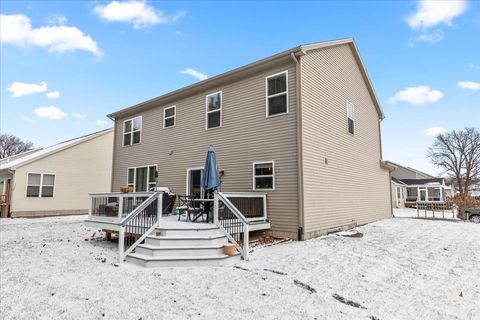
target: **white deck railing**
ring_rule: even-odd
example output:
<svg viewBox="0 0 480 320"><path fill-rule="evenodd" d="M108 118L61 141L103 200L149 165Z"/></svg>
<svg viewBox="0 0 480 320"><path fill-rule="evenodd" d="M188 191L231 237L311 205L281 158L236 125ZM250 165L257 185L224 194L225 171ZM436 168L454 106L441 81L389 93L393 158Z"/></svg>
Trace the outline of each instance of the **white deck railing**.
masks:
<svg viewBox="0 0 480 320"><path fill-rule="evenodd" d="M163 192L139 192L125 193L114 192L110 193L90 193L91 205L89 212L88 221L95 222L106 222L115 225L115 230L118 230L119 241L118 239L119 262L122 262L128 254L134 250L159 224L162 216L163 201Z"/></svg>
<svg viewBox="0 0 480 320"><path fill-rule="evenodd" d="M247 220L251 222L256 221L267 221L267 194L264 192L224 192L223 195L230 200L231 203L244 215Z"/></svg>
<svg viewBox="0 0 480 320"><path fill-rule="evenodd" d="M244 215L232 203L225 194L218 192L214 192L214 224L218 226L221 232L225 234L230 242L235 246L245 260L248 260L249 250L249 225L250 223Z"/></svg>
<svg viewBox="0 0 480 320"><path fill-rule="evenodd" d="M91 201L91 207L90 205L88 220L92 221L105 222L118 223L155 192L132 192L128 193L114 192L108 193L93 193L89 194Z"/></svg>

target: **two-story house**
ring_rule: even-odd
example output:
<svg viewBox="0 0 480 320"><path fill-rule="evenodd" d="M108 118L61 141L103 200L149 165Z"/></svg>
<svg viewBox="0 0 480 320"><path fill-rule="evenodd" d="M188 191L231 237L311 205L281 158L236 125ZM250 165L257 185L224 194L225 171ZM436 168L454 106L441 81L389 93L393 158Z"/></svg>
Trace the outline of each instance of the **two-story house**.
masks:
<svg viewBox="0 0 480 320"><path fill-rule="evenodd" d="M272 234L297 239L308 239L331 231L368 223L391 216L391 204L389 166L382 161L381 135L380 124L384 116L353 39L345 39L299 46L247 65L107 115L115 122L112 190L117 191L124 186L131 186L136 191L145 191L156 184L170 189L177 194L198 194L201 190L200 181L208 145L215 145L222 192L265 192L267 196L267 210Z"/></svg>

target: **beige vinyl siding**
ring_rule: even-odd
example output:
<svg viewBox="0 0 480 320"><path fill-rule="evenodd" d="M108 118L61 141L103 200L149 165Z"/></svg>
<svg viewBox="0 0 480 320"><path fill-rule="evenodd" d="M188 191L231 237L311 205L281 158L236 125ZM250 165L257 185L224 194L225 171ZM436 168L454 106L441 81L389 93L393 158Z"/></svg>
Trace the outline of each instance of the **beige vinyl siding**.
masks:
<svg viewBox="0 0 480 320"><path fill-rule="evenodd" d="M268 191L267 200L268 215L274 232L296 236L298 221L297 146L296 123L295 66L292 61L287 64L279 65L238 80L197 93L177 101L169 101L139 113L116 119L113 182L113 192L126 184L127 174L127 167L157 164L159 172L158 185L169 187L175 194L186 194L186 168L203 167L208 146L212 143L216 149L218 169L226 171L222 181L221 191L253 192L252 163L260 161L275 161L275 191ZM266 102L265 77L288 69L289 114L266 118ZM222 127L205 130L206 95L214 93L222 90ZM143 116L141 144L132 146L122 147L122 121L137 115ZM176 127L163 128L163 109L176 104Z"/></svg>
<svg viewBox="0 0 480 320"><path fill-rule="evenodd" d="M319 234L326 230L353 224L363 224L390 216L390 184L388 170L380 167L381 154L379 128L379 117L366 84L350 46L346 44L310 51L301 58L302 116L304 207L304 221L306 238ZM355 105L355 135L349 134L347 128L347 114L346 99Z"/></svg>
<svg viewBox="0 0 480 320"><path fill-rule="evenodd" d="M108 192L111 187L111 174L113 147L113 130L103 134L22 166L15 170L14 179L12 187L12 216L41 216L50 215L87 213L90 206L90 200L88 194L92 192ZM38 173L55 174L54 196L48 198L26 197L27 173Z"/></svg>
<svg viewBox="0 0 480 320"><path fill-rule="evenodd" d="M427 179L432 178L432 177L414 170L400 166L396 166L398 167L392 172L392 177L399 179Z"/></svg>

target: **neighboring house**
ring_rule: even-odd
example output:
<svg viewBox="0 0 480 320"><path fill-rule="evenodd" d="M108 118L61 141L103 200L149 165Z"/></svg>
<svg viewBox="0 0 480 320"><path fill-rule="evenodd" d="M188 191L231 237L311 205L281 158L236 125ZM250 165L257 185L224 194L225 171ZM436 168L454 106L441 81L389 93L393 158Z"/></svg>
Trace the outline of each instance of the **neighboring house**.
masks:
<svg viewBox="0 0 480 320"><path fill-rule="evenodd" d="M113 129L108 129L57 144L50 147L32 150L0 160L0 191L3 203L2 216L23 217L31 217L76 214L86 214L90 205L88 193L94 191L110 190L113 147Z"/></svg>
<svg viewBox="0 0 480 320"><path fill-rule="evenodd" d="M480 200L480 183L472 185L471 185L468 192L470 196L474 197L479 200Z"/></svg>
<svg viewBox="0 0 480 320"><path fill-rule="evenodd" d="M132 186L136 192L147 190L156 185L169 188L176 194L202 194L200 183L207 149L210 144L215 146L222 185L221 192L244 192L266 194L268 217L273 235L290 237L296 239L307 239L332 231L364 224L391 216L391 207L389 166L382 162L380 123L384 116L353 39L346 39L299 46L264 59L108 115L115 123L114 155L112 183L112 191L118 191L123 186Z"/></svg>
<svg viewBox="0 0 480 320"><path fill-rule="evenodd" d="M413 168L404 166L390 161L385 161L390 165L395 168L391 173L392 195L392 205L397 208L414 206L418 202L427 202L440 203L445 202L448 198L452 197L452 189L450 185L446 183L445 178L437 178Z"/></svg>

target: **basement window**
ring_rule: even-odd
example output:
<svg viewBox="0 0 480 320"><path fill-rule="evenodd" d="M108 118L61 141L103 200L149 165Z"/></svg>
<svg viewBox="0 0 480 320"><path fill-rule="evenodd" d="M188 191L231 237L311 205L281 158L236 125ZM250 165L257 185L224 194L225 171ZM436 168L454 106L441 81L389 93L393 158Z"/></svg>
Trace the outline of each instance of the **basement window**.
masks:
<svg viewBox="0 0 480 320"><path fill-rule="evenodd" d="M130 119L124 121L123 130L123 146L126 146L135 144L139 144L141 140L142 118L143 117L139 116L134 118Z"/></svg>
<svg viewBox="0 0 480 320"><path fill-rule="evenodd" d="M273 160L268 162L253 162L253 190L275 190L274 177L274 164Z"/></svg>
<svg viewBox="0 0 480 320"><path fill-rule="evenodd" d="M206 96L206 129L216 128L222 126L222 93L221 91Z"/></svg>
<svg viewBox="0 0 480 320"><path fill-rule="evenodd" d="M288 71L283 72L266 77L266 84L267 88L266 92L267 96L267 104L266 109L267 117L284 114L288 113Z"/></svg>

